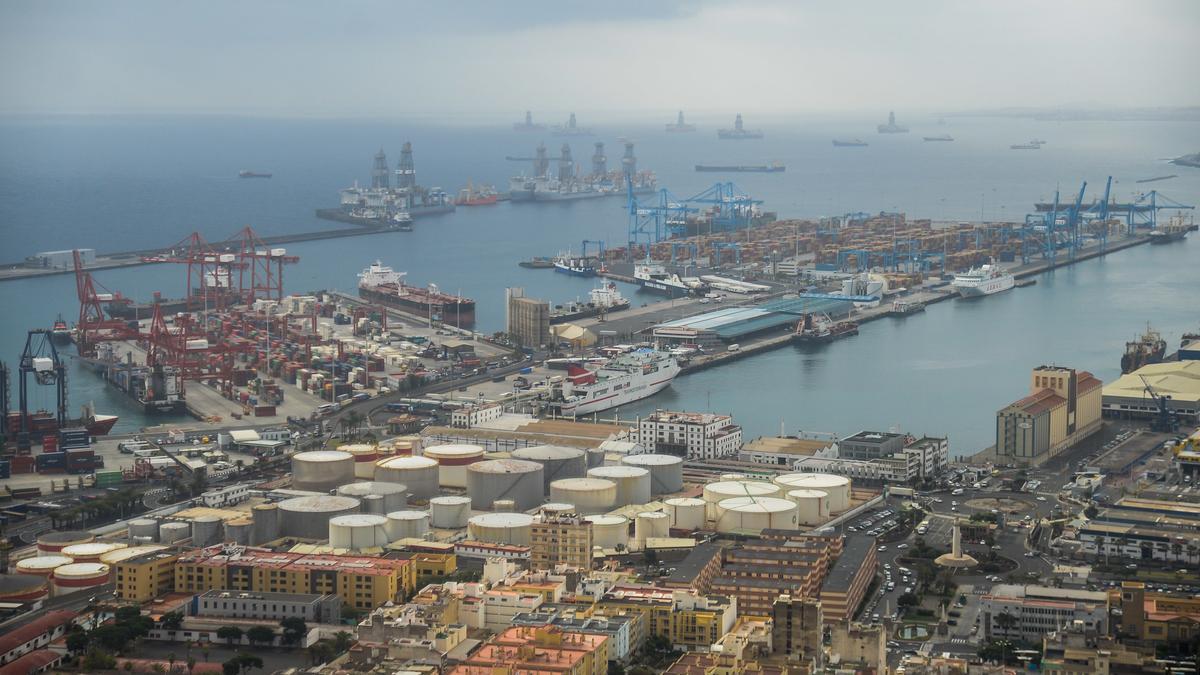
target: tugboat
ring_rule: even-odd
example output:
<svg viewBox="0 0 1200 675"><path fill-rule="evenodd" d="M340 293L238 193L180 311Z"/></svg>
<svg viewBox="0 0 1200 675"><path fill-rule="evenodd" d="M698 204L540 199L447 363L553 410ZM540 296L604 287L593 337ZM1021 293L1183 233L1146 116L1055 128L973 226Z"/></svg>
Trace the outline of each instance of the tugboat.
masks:
<svg viewBox="0 0 1200 675"><path fill-rule="evenodd" d="M1146 331L1138 340L1126 342L1126 349L1121 360L1121 366L1122 374L1128 374L1144 366L1161 362L1166 354L1166 343L1159 332L1154 331L1148 323Z"/></svg>
<svg viewBox="0 0 1200 675"><path fill-rule="evenodd" d="M801 317L791 338L794 343L814 343L819 344L828 343L838 339L858 334L858 323L851 321L834 322L828 315L824 314L817 315L805 312Z"/></svg>
<svg viewBox="0 0 1200 675"><path fill-rule="evenodd" d="M71 343L71 332L67 324L60 314L55 321L52 328L51 337L52 342L57 345L65 345Z"/></svg>

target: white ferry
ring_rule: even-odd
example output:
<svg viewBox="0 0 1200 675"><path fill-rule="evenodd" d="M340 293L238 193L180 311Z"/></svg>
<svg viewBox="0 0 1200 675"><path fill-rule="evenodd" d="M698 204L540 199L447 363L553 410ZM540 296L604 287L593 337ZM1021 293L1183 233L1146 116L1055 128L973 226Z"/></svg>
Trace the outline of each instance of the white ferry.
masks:
<svg viewBox="0 0 1200 675"><path fill-rule="evenodd" d="M646 398L668 387L681 370L678 362L671 354L647 349L642 349L612 358L594 371L573 365L569 367L567 375L551 394L560 415L579 416L598 412Z"/></svg>
<svg viewBox="0 0 1200 675"><path fill-rule="evenodd" d="M961 297L967 298L984 296L1006 291L1013 288L1015 284L1015 279L1012 274L997 266L990 264L984 264L965 273L956 275L951 285L958 291Z"/></svg>

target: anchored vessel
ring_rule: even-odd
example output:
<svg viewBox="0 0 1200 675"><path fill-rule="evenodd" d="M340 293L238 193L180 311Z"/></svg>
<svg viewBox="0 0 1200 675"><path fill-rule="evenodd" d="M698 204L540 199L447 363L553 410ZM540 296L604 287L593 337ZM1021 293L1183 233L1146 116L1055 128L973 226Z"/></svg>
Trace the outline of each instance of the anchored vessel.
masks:
<svg viewBox="0 0 1200 675"><path fill-rule="evenodd" d="M526 111L524 121L512 124L515 131L540 131L545 129L545 126L541 124L535 124L532 120L532 116L531 111Z"/></svg>
<svg viewBox="0 0 1200 675"><path fill-rule="evenodd" d="M834 139L832 142L835 147L864 147L868 146L868 143L858 139Z"/></svg>
<svg viewBox="0 0 1200 675"><path fill-rule="evenodd" d="M564 126L555 126L554 133L555 136L589 136L593 135L591 129L577 126L576 117L574 112L570 113L568 123Z"/></svg>
<svg viewBox="0 0 1200 675"><path fill-rule="evenodd" d="M1014 288L1015 282L1013 275L999 267L991 264L984 264L965 273L955 275L952 285L963 298L978 297L1002 292Z"/></svg>
<svg viewBox="0 0 1200 675"><path fill-rule="evenodd" d="M722 129L718 130L718 138L728 140L757 139L763 138L763 133L759 130L748 130L744 128L742 116L740 113L736 115L734 128L730 129Z"/></svg>
<svg viewBox="0 0 1200 675"><path fill-rule="evenodd" d="M886 124L881 124L877 125L878 132L882 134L908 133L909 129L906 127L900 126L895 123L895 116L894 112L889 112L888 121Z"/></svg>
<svg viewBox="0 0 1200 675"><path fill-rule="evenodd" d="M695 125L684 122L684 112L679 110L676 123L667 123L666 128L667 133L674 133L695 132Z"/></svg>
<svg viewBox="0 0 1200 675"><path fill-rule="evenodd" d="M598 412L646 398L669 386L681 369L672 354L646 349L641 349L615 358L592 371L576 365L568 365L568 375L551 393L552 405L563 415L584 415Z"/></svg>
<svg viewBox="0 0 1200 675"><path fill-rule="evenodd" d="M1121 361L1122 374L1128 374L1146 365L1162 362L1166 352L1166 343L1159 332L1154 331L1148 323L1146 331L1138 340L1127 342Z"/></svg>
<svg viewBox="0 0 1200 675"><path fill-rule="evenodd" d="M411 315L432 320L439 320L445 324L461 327L471 327L475 320L475 300L440 292L435 284L424 287L409 286L404 283L405 273L396 271L377 260L359 274L359 296L365 299L383 304Z"/></svg>
<svg viewBox="0 0 1200 675"><path fill-rule="evenodd" d="M699 164L695 165L696 172L748 172L769 173L784 172L786 169L785 165L781 162L776 161L768 165L711 165Z"/></svg>
<svg viewBox="0 0 1200 675"><path fill-rule="evenodd" d="M700 290L701 286L697 280L694 285L689 283L675 274L667 272L663 265L647 261L634 267L634 280L643 288L649 291L667 295L673 298L685 297L695 291Z"/></svg>
<svg viewBox="0 0 1200 675"><path fill-rule="evenodd" d="M807 313L802 315L792 336L792 341L799 343L827 343L842 338L858 334L858 323L851 321L834 322L826 314L811 314Z"/></svg>
<svg viewBox="0 0 1200 675"><path fill-rule="evenodd" d="M239 178L271 178L273 174L264 172L256 172L248 170L242 170L238 174Z"/></svg>
<svg viewBox="0 0 1200 675"><path fill-rule="evenodd" d="M947 134L941 134L943 135L931 136L924 136L922 140L929 142L949 142L954 141L953 137Z"/></svg>

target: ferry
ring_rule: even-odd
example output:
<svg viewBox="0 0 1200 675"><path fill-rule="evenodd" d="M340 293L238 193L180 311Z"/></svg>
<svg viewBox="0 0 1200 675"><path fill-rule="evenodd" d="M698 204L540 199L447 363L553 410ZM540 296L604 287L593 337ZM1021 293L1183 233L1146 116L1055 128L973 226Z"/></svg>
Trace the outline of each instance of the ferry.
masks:
<svg viewBox="0 0 1200 675"><path fill-rule="evenodd" d="M635 266L634 273L634 279L641 287L649 291L667 295L672 298L680 298L688 296L694 289L676 274L668 273L663 265L647 262Z"/></svg>
<svg viewBox="0 0 1200 675"><path fill-rule="evenodd" d="M1006 291L1013 288L1015 284L1015 279L1012 274L995 265L989 264L984 264L965 273L956 274L951 286L957 290L961 297L967 298L984 296Z"/></svg>
<svg viewBox="0 0 1200 675"><path fill-rule="evenodd" d="M553 264L555 271L575 276L591 277L596 275L597 271L596 263L596 259L591 257L574 257L569 252L565 254L561 254L555 258Z"/></svg>
<svg viewBox="0 0 1200 675"><path fill-rule="evenodd" d="M669 386L680 371L678 361L671 354L644 348L612 358L594 371L575 365L570 365L562 382L556 385L551 394L552 404L560 415L579 416L599 412L646 398L655 394Z"/></svg>

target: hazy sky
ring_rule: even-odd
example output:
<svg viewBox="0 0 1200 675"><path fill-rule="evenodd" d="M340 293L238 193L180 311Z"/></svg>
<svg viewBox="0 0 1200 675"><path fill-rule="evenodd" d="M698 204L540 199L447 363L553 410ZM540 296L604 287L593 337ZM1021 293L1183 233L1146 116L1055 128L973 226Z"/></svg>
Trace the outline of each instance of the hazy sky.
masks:
<svg viewBox="0 0 1200 675"><path fill-rule="evenodd" d="M565 111L613 115L631 111L792 112L862 109L945 110L992 106L1114 105L1119 106L1194 105L1200 103L1196 48L1200 25L1200 0L996 0L902 0L847 2L672 2L655 0L422 2L227 2L2 0L0 10L0 112L219 112L300 115L469 115L474 112Z"/></svg>

